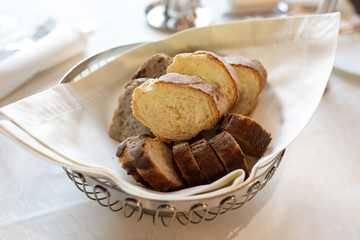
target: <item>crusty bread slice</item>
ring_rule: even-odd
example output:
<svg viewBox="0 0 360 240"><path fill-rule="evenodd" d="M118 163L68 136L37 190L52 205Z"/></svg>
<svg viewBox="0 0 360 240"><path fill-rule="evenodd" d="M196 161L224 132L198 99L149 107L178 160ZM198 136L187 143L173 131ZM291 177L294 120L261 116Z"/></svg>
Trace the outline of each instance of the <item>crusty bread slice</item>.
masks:
<svg viewBox="0 0 360 240"><path fill-rule="evenodd" d="M110 137L121 142L128 138L128 137L137 135L142 134L146 134L150 135L152 134L149 128L145 126L137 119L133 116L131 107L132 95L134 89L144 83L146 79L142 78L143 79L137 79L129 82L125 85L123 90L121 94L118 99L118 104L117 108L114 113L111 125L108 133Z"/></svg>
<svg viewBox="0 0 360 240"><path fill-rule="evenodd" d="M132 163L132 160L135 158L130 154L129 149L131 148L136 144L142 139L148 136L146 135L141 135L137 136L132 136L123 141L118 145L116 155L117 156L119 161L122 165L122 168L126 171L128 175L131 175L134 180L146 186L148 186L147 182L144 180Z"/></svg>
<svg viewBox="0 0 360 240"><path fill-rule="evenodd" d="M239 80L240 80L243 87L243 94L241 100L229 111L239 113L245 115L250 115L253 110L256 106L258 99L258 97L261 92L266 84L267 80L267 72L263 65L259 61L255 59L249 59L245 57L237 55L232 55L224 57L224 58L235 70Z"/></svg>
<svg viewBox="0 0 360 240"><path fill-rule="evenodd" d="M186 187L185 182L182 177L174 162L171 150L171 148L159 140L150 137L146 137L129 146L129 152L133 158L131 162L138 172L147 183L155 190L164 192L177 190Z"/></svg>
<svg viewBox="0 0 360 240"><path fill-rule="evenodd" d="M211 183L217 180L226 175L226 172L223 166L210 146L206 139L202 139L190 144L191 151L201 170L206 179L207 179L208 183Z"/></svg>
<svg viewBox="0 0 360 240"><path fill-rule="evenodd" d="M223 165L228 173L238 169L244 169L246 179L249 175L249 170L246 163L244 155L240 147L232 135L225 131L223 131L208 141L210 145L217 155L222 162Z"/></svg>
<svg viewBox="0 0 360 240"><path fill-rule="evenodd" d="M167 67L172 63L172 58L166 54L162 53L158 53L160 54L155 54L150 57L141 65L137 71L133 76L132 79L143 78L158 78L163 75L166 74Z"/></svg>
<svg viewBox="0 0 360 240"><path fill-rule="evenodd" d="M234 69L225 61L219 56L213 53L204 51L198 51L193 53L184 53L178 54L174 57L173 62L167 69L167 73L173 72L182 74L193 75L198 76L204 79L209 83L214 85L218 87L223 94L227 99L227 111L234 106L241 97L242 93L242 87Z"/></svg>
<svg viewBox="0 0 360 240"><path fill-rule="evenodd" d="M145 125L149 127L152 133L164 141L177 141L188 140L194 137L201 131L213 128L224 114L226 105L226 100L218 88L213 85L207 83L202 79L196 76L192 76L173 73L169 73L157 79L150 79L134 90L132 104L133 115Z"/></svg>
<svg viewBox="0 0 360 240"><path fill-rule="evenodd" d="M239 144L243 152L251 156L257 157L261 157L265 152L271 140L271 135L258 123L254 120L250 118L240 114L231 113L226 116L223 120L220 126L220 130L229 132L236 140Z"/></svg>
<svg viewBox="0 0 360 240"><path fill-rule="evenodd" d="M110 137L121 142L122 141L131 136L142 134L151 134L150 129L145 126L134 117L132 113L131 105L132 97L132 93L135 88L139 86L148 78L157 78L165 74L168 66L172 63L172 58L166 54L161 53L155 54L148 58L139 68L132 78L133 81L128 82L125 86L121 94L118 99L118 106L114 113L111 126L108 133Z"/></svg>
<svg viewBox="0 0 360 240"><path fill-rule="evenodd" d="M191 151L190 146L188 142L181 142L173 145L172 151L175 162L182 175L187 182L190 187L206 184L207 182L200 169Z"/></svg>

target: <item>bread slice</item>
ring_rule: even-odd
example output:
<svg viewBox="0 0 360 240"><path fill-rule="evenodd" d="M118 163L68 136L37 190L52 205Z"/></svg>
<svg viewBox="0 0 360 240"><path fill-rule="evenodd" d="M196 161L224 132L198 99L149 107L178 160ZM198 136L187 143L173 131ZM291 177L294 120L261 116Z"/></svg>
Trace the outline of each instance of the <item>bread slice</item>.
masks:
<svg viewBox="0 0 360 240"><path fill-rule="evenodd" d="M201 171L199 166L194 157L191 151L190 146L188 142L182 142L175 144L172 149L173 156L176 164L182 175L190 187L206 184L207 182L204 176Z"/></svg>
<svg viewBox="0 0 360 240"><path fill-rule="evenodd" d="M129 149L131 148L136 144L142 139L148 136L146 135L140 135L138 136L133 136L128 138L120 143L117 148L116 156L117 156L119 161L122 165L122 168L126 171L128 175L131 175L134 180L146 186L148 186L147 182L144 180L132 163L132 160L135 158L130 154Z"/></svg>
<svg viewBox="0 0 360 240"><path fill-rule="evenodd" d="M241 100L229 111L249 116L257 104L259 94L260 94L266 84L267 80L267 72L263 65L259 61L255 59L249 59L245 57L237 55L232 55L224 57L224 58L235 70L239 80L240 80L243 87L243 94Z"/></svg>
<svg viewBox="0 0 360 240"><path fill-rule="evenodd" d="M198 76L204 79L209 83L214 85L218 87L223 94L227 99L227 111L234 106L237 101L241 98L242 92L242 87L234 69L225 61L220 57L213 53L204 51L199 51L192 53L185 53L177 54L173 60L173 62L167 69L168 74L172 72L183 74L192 75Z"/></svg>
<svg viewBox="0 0 360 240"><path fill-rule="evenodd" d="M142 134L146 134L150 135L152 134L149 128L145 126L138 120L133 116L131 107L132 95L134 89L144 83L146 79L142 78L143 79L138 79L128 82L125 86L118 100L118 105L115 111L113 116L111 125L108 132L109 136L114 139L120 142L124 141L126 139L131 136Z"/></svg>
<svg viewBox="0 0 360 240"><path fill-rule="evenodd" d="M243 152L251 156L257 157L261 157L265 152L271 140L271 134L266 131L261 125L254 120L250 118L240 114L231 113L226 116L222 122L220 126L220 130L229 132L236 140L239 144Z"/></svg>
<svg viewBox="0 0 360 240"><path fill-rule="evenodd" d="M164 192L177 190L186 187L185 182L182 178L180 173L175 164L172 155L171 148L162 142L157 139L154 139L150 137L146 137L136 142L136 144L129 145L129 152L133 158L131 162L138 172L147 183L155 190Z"/></svg>
<svg viewBox="0 0 360 240"><path fill-rule="evenodd" d="M226 172L223 166L210 146L206 139L201 139L191 144L190 145L191 151L201 170L206 179L207 179L208 183L211 183L217 180L226 175Z"/></svg>
<svg viewBox="0 0 360 240"><path fill-rule="evenodd" d="M172 58L166 54L162 53L157 53L159 54L155 54L150 57L143 63L132 77L132 79L143 78L158 78L163 75L167 73L167 68L172 62Z"/></svg>
<svg viewBox="0 0 360 240"><path fill-rule="evenodd" d="M145 125L149 127L152 133L164 141L177 141L188 140L194 137L201 131L213 128L224 114L226 105L226 100L218 88L213 85L207 83L202 79L196 76L192 76L173 73L169 73L157 79L150 79L134 90L132 104L133 115Z"/></svg>
<svg viewBox="0 0 360 240"><path fill-rule="evenodd" d="M217 155L220 160L221 160L223 165L228 173L238 169L243 169L245 172L245 178L249 177L249 170L247 165L245 159L244 155L240 147L232 135L225 131L223 131L208 141L210 145Z"/></svg>

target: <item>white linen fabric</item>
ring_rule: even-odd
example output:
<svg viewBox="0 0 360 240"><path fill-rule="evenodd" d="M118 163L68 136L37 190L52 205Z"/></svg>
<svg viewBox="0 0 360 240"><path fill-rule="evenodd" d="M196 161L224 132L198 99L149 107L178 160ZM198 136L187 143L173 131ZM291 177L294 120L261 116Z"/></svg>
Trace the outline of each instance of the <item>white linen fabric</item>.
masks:
<svg viewBox="0 0 360 240"><path fill-rule="evenodd" d="M63 25L60 25L44 37L36 42L33 47L19 51L8 57L0 61L0 99L4 97L29 80L37 73L54 66L71 57L81 53L86 49L87 43L86 35L77 28Z"/></svg>
<svg viewBox="0 0 360 240"><path fill-rule="evenodd" d="M0 109L5 118L0 123L1 129L20 143L40 154L48 161L71 168L80 172L107 178L113 181L124 191L132 195L150 199L173 200L195 199L214 196L236 190L253 179L259 166L269 161L291 143L307 124L321 99L334 63L340 18L340 13L327 14L237 22L189 30L174 35L162 41L142 45L122 55L81 79L75 82L60 85L4 107ZM264 126L272 135L273 139L266 153L255 166L249 178L244 183L242 170L229 174L213 184L167 193L161 193L149 190L133 182L122 169L115 156L117 142L109 138L107 134L121 88L128 81L135 70L152 54L163 52L173 56L180 52L189 52L196 50L210 50L220 55L237 54L260 60L268 70L268 84L262 93L257 107L251 117Z"/></svg>

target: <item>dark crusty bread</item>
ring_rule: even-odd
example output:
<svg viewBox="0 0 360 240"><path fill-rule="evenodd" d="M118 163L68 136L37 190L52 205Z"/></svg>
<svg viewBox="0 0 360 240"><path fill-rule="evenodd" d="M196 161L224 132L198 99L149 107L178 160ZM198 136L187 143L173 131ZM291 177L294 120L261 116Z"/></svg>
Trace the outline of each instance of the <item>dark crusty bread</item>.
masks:
<svg viewBox="0 0 360 240"><path fill-rule="evenodd" d="M226 175L226 172L224 168L214 152L210 146L206 139L200 139L190 145L191 151L201 170L206 179L207 179L208 183L211 183L219 179L225 175Z"/></svg>
<svg viewBox="0 0 360 240"><path fill-rule="evenodd" d="M244 153L256 157L261 157L265 152L271 140L271 135L258 123L254 120L250 118L240 114L231 113L226 116L222 122L220 126L220 130L229 132L236 140L239 144Z"/></svg>
<svg viewBox="0 0 360 240"><path fill-rule="evenodd" d="M239 80L241 81L243 88L243 94L242 99L229 111L239 113L245 115L250 115L254 108L255 108L258 101L258 97L261 92L266 84L267 80L267 72L263 65L258 60L254 59L249 59L245 57L237 55L232 55L224 57L224 58L235 70Z"/></svg>
<svg viewBox="0 0 360 240"><path fill-rule="evenodd" d="M150 137L145 138L141 139L134 144L129 147L129 152L133 158L131 162L138 172L142 177L154 190L166 192L180 189L184 188L186 184L181 175L174 162L171 150L171 148L162 142L157 139L154 139Z"/></svg>
<svg viewBox="0 0 360 240"><path fill-rule="evenodd" d="M228 173L238 169L243 169L245 172L245 177L248 177L249 173L249 170L246 163L244 155L241 149L236 141L233 136L227 132L223 131L208 141L210 145L217 155L222 162L223 165Z"/></svg>
<svg viewBox="0 0 360 240"><path fill-rule="evenodd" d="M145 126L137 119L133 116L131 107L132 95L134 89L144 83L146 79L142 78L143 79L138 79L128 82L125 86L118 100L118 104L117 108L114 113L111 125L108 133L110 137L121 142L128 138L128 137L137 135L142 134L146 134L150 135L152 134L149 128Z"/></svg>
<svg viewBox="0 0 360 240"><path fill-rule="evenodd" d="M133 75L132 79L143 78L158 78L163 75L166 74L167 67L172 63L172 58L164 53L161 53L153 55L144 62L142 66L140 66L136 73Z"/></svg>
<svg viewBox="0 0 360 240"><path fill-rule="evenodd" d="M179 169L182 175L187 182L190 187L206 184L207 182L204 176L201 171L199 166L194 157L191 151L190 146L188 142L179 142L181 143L174 144L172 151L175 162Z"/></svg>
<svg viewBox="0 0 360 240"><path fill-rule="evenodd" d="M146 135L141 135L137 136L133 136L128 138L120 143L117 148L116 156L117 156L119 161L122 165L122 167L127 173L127 174L132 176L132 177L135 181L147 186L148 185L147 183L138 172L137 170L132 163L132 161L134 158L129 152L129 148L132 148L134 144L136 144L142 139L148 136Z"/></svg>

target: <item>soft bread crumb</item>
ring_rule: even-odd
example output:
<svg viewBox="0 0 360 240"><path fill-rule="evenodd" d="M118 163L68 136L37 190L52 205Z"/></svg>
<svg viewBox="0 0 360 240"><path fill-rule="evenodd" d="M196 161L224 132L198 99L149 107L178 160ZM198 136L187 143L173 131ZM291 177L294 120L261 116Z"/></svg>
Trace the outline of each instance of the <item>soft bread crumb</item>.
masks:
<svg viewBox="0 0 360 240"><path fill-rule="evenodd" d="M266 84L267 80L267 72L263 65L257 60L253 59L249 59L242 56L236 55L231 55L223 58L235 69L238 79L240 80L243 87L243 92L242 99L229 111L232 112L239 113L245 115L250 115L256 106L258 101L258 97L261 92Z"/></svg>
<svg viewBox="0 0 360 240"><path fill-rule="evenodd" d="M241 98L242 88L236 75L234 69L221 58L213 53L203 51L199 51L194 53L187 53L177 54L173 60L173 62L167 69L167 73L177 73L197 76L203 78L207 82L218 87L223 94L227 100L227 110L234 106L237 101Z"/></svg>
<svg viewBox="0 0 360 240"><path fill-rule="evenodd" d="M177 141L188 140L194 137L203 130L207 130L213 128L224 114L226 104L226 100L222 94L215 86L208 84L200 78L195 76L191 76L174 73L170 73L163 76L159 79L149 79L142 85L134 90L133 94L132 107L134 116L141 121L144 125L149 127L152 133L156 136L165 141Z"/></svg>

